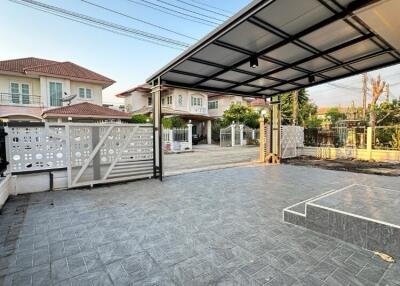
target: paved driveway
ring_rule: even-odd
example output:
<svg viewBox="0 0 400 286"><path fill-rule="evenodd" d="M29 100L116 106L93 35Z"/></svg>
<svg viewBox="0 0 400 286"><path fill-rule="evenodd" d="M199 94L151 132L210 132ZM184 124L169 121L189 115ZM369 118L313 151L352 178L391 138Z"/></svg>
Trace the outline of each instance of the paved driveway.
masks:
<svg viewBox="0 0 400 286"><path fill-rule="evenodd" d="M398 178L383 177L292 166L276 166L235 168L167 177L164 182L149 180L96 188L92 190L77 190L41 193L10 198L0 217L0 285L222 285L377 285L400 285L400 264L389 265L381 261L370 252L314 232L282 223L281 212L284 207L328 190L359 182L398 190Z"/></svg>
<svg viewBox="0 0 400 286"><path fill-rule="evenodd" d="M216 169L242 165L246 165L255 161L258 159L258 146L228 147L221 147L217 145L210 145L202 144L193 146L193 152L177 154L168 154L164 155L164 169L166 175L173 175L177 174L203 170Z"/></svg>

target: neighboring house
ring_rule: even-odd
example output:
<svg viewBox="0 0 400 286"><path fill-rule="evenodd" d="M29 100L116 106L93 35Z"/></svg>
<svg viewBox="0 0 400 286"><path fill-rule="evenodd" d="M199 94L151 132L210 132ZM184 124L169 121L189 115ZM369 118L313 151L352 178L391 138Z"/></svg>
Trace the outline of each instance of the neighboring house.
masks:
<svg viewBox="0 0 400 286"><path fill-rule="evenodd" d="M161 97L162 113L166 116L171 116L175 115L187 120L191 120L193 127L192 133L200 136L207 137L207 142L211 144L211 124L212 120L221 117L226 109L233 103L238 103L248 105L248 102L243 97L212 94L186 89L167 87L162 87ZM116 96L125 100L124 104L127 112L135 114L151 114L153 109L151 91L151 87L147 84L143 84L116 95Z"/></svg>
<svg viewBox="0 0 400 286"><path fill-rule="evenodd" d="M257 98L257 99L252 100L250 104L253 109L260 114L265 110L266 111L268 110L269 104L266 100L261 98Z"/></svg>
<svg viewBox="0 0 400 286"><path fill-rule="evenodd" d="M162 113L166 116L178 116L186 120L191 120L193 127L193 133L208 139L208 143L211 143L211 120L213 119L208 113L208 94L206 93L184 89L177 88L163 87L161 95ZM152 114L153 107L151 91L151 86L144 84L115 95L120 98L124 98L125 102L126 111L135 114Z"/></svg>
<svg viewBox="0 0 400 286"><path fill-rule="evenodd" d="M214 118L219 118L223 116L224 111L225 111L233 104L240 104L246 106L250 104L251 99L244 97L240 96L228 95L213 94L209 94L208 99L208 110L209 116L213 117Z"/></svg>
<svg viewBox="0 0 400 286"><path fill-rule="evenodd" d="M102 105L102 90L107 87L113 84L113 80L75 64L70 62L60 62L30 57L10 60L0 61L0 119L7 120L42 120L41 114L48 109L68 105L69 103L61 100L64 98L75 96L70 103L73 104L84 102L89 102L98 105Z"/></svg>

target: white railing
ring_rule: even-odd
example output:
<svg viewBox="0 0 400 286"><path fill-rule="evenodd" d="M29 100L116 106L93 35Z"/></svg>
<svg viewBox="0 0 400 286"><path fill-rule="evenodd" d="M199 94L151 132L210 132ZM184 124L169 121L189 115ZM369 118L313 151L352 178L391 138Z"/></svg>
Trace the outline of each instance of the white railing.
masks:
<svg viewBox="0 0 400 286"><path fill-rule="evenodd" d="M183 152L192 150L192 124L188 124L186 128L163 129L162 137L163 141L163 150L167 152Z"/></svg>
<svg viewBox="0 0 400 286"><path fill-rule="evenodd" d="M199 106L191 106L190 109L191 113L204 114L208 114L208 109L207 107Z"/></svg>

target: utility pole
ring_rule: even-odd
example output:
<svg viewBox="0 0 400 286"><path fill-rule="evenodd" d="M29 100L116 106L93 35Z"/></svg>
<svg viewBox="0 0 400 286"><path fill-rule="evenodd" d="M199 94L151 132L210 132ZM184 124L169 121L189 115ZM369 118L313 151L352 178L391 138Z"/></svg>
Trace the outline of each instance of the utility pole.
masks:
<svg viewBox="0 0 400 286"><path fill-rule="evenodd" d="M292 95L293 103L293 115L292 113L293 119L293 125L297 125L298 111L298 90L294 91L293 91Z"/></svg>
<svg viewBox="0 0 400 286"><path fill-rule="evenodd" d="M362 76L362 118L365 122L366 118L367 100L367 96L368 86L367 88L368 80L368 74L366 73L365 72Z"/></svg>
<svg viewBox="0 0 400 286"><path fill-rule="evenodd" d="M390 98L390 92L389 85L387 82L386 87L386 102L388 102L389 104Z"/></svg>

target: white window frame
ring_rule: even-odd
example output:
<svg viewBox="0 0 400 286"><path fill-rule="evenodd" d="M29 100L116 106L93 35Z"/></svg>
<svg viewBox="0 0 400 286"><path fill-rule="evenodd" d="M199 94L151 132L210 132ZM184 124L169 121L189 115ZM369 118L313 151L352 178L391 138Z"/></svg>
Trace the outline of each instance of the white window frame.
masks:
<svg viewBox="0 0 400 286"><path fill-rule="evenodd" d="M218 100L214 100L212 101L208 101L208 109L215 110L213 109L218 109ZM212 105L214 106L211 106Z"/></svg>
<svg viewBox="0 0 400 286"><path fill-rule="evenodd" d="M48 106L50 107L54 107L63 106L63 102L60 103L62 104L57 106L55 105L51 105L51 101L50 86L51 83L57 83L61 84L61 98L63 97L64 91L64 82L59 80L49 79L47 83L48 95Z"/></svg>
<svg viewBox="0 0 400 286"><path fill-rule="evenodd" d="M81 100L94 100L93 94L93 90L92 88L82 87L78 87L78 98ZM80 90L83 89L84 91L84 97L81 97L80 94ZM91 98L87 97L87 91L90 90Z"/></svg>
<svg viewBox="0 0 400 286"><path fill-rule="evenodd" d="M191 99L191 106L197 106L202 107L203 105L203 97L199 96L193 96L192 94Z"/></svg>
<svg viewBox="0 0 400 286"><path fill-rule="evenodd" d="M13 103L11 97L11 101L10 103L18 105L27 105L27 103L23 103L22 92L22 85L27 85L29 88L28 95L28 99L30 102L30 97L32 94L32 88L31 83L23 81L19 81L11 80L9 82L9 93L12 97L12 84L17 84L18 86L19 103ZM29 102L28 104L30 104Z"/></svg>

